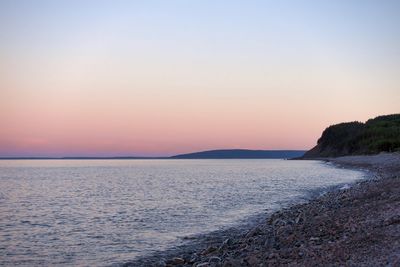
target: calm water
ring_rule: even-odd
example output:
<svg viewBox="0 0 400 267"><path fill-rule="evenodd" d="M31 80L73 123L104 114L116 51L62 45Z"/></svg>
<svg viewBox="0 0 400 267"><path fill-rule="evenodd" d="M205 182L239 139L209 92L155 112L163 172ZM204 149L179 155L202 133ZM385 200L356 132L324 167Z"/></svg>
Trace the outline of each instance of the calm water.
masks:
<svg viewBox="0 0 400 267"><path fill-rule="evenodd" d="M122 263L153 251L167 248L180 240L184 236L207 232L232 225L245 218L267 209L272 210L278 208L291 200L304 196L312 189L350 182L362 178L362 172L339 169L320 162L309 161L261 160L36 160L4 161L0 162L0 265L108 265Z"/></svg>

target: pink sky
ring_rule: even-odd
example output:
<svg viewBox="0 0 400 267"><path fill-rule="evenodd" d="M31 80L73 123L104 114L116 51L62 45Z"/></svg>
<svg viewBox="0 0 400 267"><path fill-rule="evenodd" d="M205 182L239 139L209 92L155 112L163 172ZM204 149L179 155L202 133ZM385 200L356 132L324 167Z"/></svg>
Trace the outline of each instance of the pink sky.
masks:
<svg viewBox="0 0 400 267"><path fill-rule="evenodd" d="M308 149L314 146L322 131L329 125L346 121L363 121L382 114L400 113L400 46L399 29L390 21L398 19L386 9L373 8L360 10L356 7L343 7L345 11L312 6L330 14L308 15L309 10L294 6L279 7L280 17L269 7L233 7L210 10L207 6L189 7L183 14L172 7L166 14L164 7L141 7L141 13L134 14L132 4L111 10L100 5L67 9L48 6L44 9L16 6L11 2L2 8L0 56L0 156L113 156L124 155L163 156L202 150L225 148L271 149ZM373 22L369 12L376 12Z"/></svg>

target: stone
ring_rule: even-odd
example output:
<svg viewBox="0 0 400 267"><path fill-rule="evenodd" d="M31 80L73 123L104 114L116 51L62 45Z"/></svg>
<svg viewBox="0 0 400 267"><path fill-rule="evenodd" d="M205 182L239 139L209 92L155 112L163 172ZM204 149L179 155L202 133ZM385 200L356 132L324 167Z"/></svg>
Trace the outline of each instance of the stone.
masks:
<svg viewBox="0 0 400 267"><path fill-rule="evenodd" d="M300 224L304 222L304 219L303 214L301 214L295 219L295 223L298 224Z"/></svg>
<svg viewBox="0 0 400 267"><path fill-rule="evenodd" d="M277 254L273 252L269 254L268 257L270 259L272 259L277 258Z"/></svg>
<svg viewBox="0 0 400 267"><path fill-rule="evenodd" d="M273 227L274 226L282 226L286 225L285 221L279 218L275 220L272 222Z"/></svg>
<svg viewBox="0 0 400 267"><path fill-rule="evenodd" d="M258 258L254 255L251 255L247 257L246 260L250 266L256 266L259 262Z"/></svg>
<svg viewBox="0 0 400 267"><path fill-rule="evenodd" d="M202 255L206 255L211 253L217 250L218 249L212 246L209 247L201 252Z"/></svg>
<svg viewBox="0 0 400 267"><path fill-rule="evenodd" d="M167 264L170 265L181 265L185 263L185 260L181 258L177 257L175 257L167 261Z"/></svg>
<svg viewBox="0 0 400 267"><path fill-rule="evenodd" d="M194 253L191 258L190 257L189 263L194 263L199 261L200 260L200 256L198 254Z"/></svg>
<svg viewBox="0 0 400 267"><path fill-rule="evenodd" d="M213 256L209 258L209 263L212 264L217 264L221 262L221 258L220 258L216 256Z"/></svg>
<svg viewBox="0 0 400 267"><path fill-rule="evenodd" d="M162 267L166 267L167 265L167 264L164 259L160 259L157 264L157 266Z"/></svg>
<svg viewBox="0 0 400 267"><path fill-rule="evenodd" d="M394 224L399 224L400 222L400 215L396 215L394 216L393 216L384 220L384 225L386 226Z"/></svg>
<svg viewBox="0 0 400 267"><path fill-rule="evenodd" d="M254 228L247 233L245 237L247 238L252 237L253 237L262 233L261 229L258 227L256 227Z"/></svg>
<svg viewBox="0 0 400 267"><path fill-rule="evenodd" d="M232 239L228 238L227 239L223 241L223 242L219 248L219 250L223 250L227 248L233 244L233 243Z"/></svg>
<svg viewBox="0 0 400 267"><path fill-rule="evenodd" d="M276 241L275 242L275 237L273 236L268 238L267 238L264 244L265 247L270 248L268 247L272 247L274 246Z"/></svg>
<svg viewBox="0 0 400 267"><path fill-rule="evenodd" d="M241 267L242 265L240 261L238 260L233 259L229 258L227 259L223 262L222 267Z"/></svg>
<svg viewBox="0 0 400 267"><path fill-rule="evenodd" d="M173 259L167 263L169 263L173 265L180 265L185 263L185 260L183 258L177 257L173 257L175 258L171 258Z"/></svg>
<svg viewBox="0 0 400 267"><path fill-rule="evenodd" d="M289 225L283 225L285 226L278 227L276 231L276 234L279 236L286 237L292 234L293 232L293 228Z"/></svg>

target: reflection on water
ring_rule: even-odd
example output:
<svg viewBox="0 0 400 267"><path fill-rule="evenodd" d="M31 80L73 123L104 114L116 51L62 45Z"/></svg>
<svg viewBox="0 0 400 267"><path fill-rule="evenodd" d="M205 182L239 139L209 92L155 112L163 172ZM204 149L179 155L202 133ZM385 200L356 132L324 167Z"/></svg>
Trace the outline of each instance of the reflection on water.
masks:
<svg viewBox="0 0 400 267"><path fill-rule="evenodd" d="M266 209L276 209L284 202L294 198L304 196L308 190L352 181L362 178L361 172L338 169L316 161L252 160L31 160L2 160L0 164L0 265L61 265L106 265L123 262L156 250L164 249L179 241L178 237L207 232L231 225L248 216L253 215Z"/></svg>

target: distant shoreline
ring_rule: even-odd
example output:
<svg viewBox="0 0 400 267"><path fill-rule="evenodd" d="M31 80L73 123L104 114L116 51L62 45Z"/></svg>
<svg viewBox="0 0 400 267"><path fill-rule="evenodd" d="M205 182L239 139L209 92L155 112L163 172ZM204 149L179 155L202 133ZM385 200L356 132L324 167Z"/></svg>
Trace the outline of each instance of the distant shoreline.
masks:
<svg viewBox="0 0 400 267"><path fill-rule="evenodd" d="M305 153L305 150L260 150L238 149L220 149L218 150L212 150L189 153L163 157L128 156L92 157L81 156L61 157L0 157L0 160L130 160L157 159L155 160L164 159L283 159L290 158L299 157Z"/></svg>
<svg viewBox="0 0 400 267"><path fill-rule="evenodd" d="M152 159L171 159L168 157L1 157L0 160L133 160Z"/></svg>

